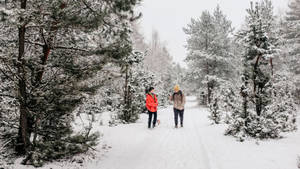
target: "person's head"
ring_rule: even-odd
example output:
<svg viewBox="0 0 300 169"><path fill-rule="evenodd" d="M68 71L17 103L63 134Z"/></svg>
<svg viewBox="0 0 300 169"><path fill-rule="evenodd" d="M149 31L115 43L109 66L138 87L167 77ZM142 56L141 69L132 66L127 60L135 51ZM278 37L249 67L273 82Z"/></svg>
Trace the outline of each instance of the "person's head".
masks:
<svg viewBox="0 0 300 169"><path fill-rule="evenodd" d="M176 93L180 90L179 85L175 85L174 90Z"/></svg>
<svg viewBox="0 0 300 169"><path fill-rule="evenodd" d="M148 91L148 93L154 93L154 87L150 87Z"/></svg>

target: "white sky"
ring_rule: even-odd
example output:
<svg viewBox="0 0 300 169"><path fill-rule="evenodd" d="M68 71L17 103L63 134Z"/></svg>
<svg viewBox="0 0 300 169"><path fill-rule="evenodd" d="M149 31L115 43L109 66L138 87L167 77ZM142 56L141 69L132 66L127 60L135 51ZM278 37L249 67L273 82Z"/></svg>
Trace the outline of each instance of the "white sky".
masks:
<svg viewBox="0 0 300 169"><path fill-rule="evenodd" d="M186 55L185 45L186 37L182 29L184 27L189 23L191 18L195 18L199 17L204 10L209 10L211 13L219 3L222 10L232 22L233 26L237 29L244 21L246 13L245 9L247 9L250 5L250 0L143 0L142 5L139 9L144 14L140 22L141 23L142 31L145 35L147 40L149 40L151 36L153 28L159 32L161 40L166 43L168 49L173 57L173 61L179 63L183 66L186 64L183 61ZM272 0L274 8L276 13L285 11L287 7L289 0Z"/></svg>

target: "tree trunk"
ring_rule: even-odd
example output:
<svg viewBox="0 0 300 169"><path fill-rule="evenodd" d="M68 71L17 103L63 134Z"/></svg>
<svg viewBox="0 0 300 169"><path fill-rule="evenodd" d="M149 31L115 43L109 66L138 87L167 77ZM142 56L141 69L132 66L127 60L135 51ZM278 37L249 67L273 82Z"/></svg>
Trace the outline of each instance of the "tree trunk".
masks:
<svg viewBox="0 0 300 169"><path fill-rule="evenodd" d="M43 33L43 28L41 28L41 35L44 41L43 50L43 57L41 57L41 64L44 66L45 66L49 57L51 49L54 49L52 48L53 46L54 40L56 36L57 32L59 28L57 25L59 24L59 21L54 21L51 23L50 32L50 37L46 40ZM36 82L35 84L37 87L41 83L45 69L44 67L43 67L37 74L36 78ZM66 4L62 2L59 7L60 9L64 9L66 6Z"/></svg>
<svg viewBox="0 0 300 169"><path fill-rule="evenodd" d="M125 110L123 110L124 115L124 119L127 123L129 120L129 110L128 112L129 104L129 94L128 83L129 77L128 72L129 74L128 70L128 68L129 70L128 65L126 65L125 72L125 79L124 94L124 102Z"/></svg>
<svg viewBox="0 0 300 169"><path fill-rule="evenodd" d="M18 134L16 150L18 154L25 154L30 144L30 134L28 122L29 122L28 118L28 114L26 102L27 102L26 91L26 74L24 66L24 60L23 60L25 52L25 37L26 29L25 24L18 29L19 35L19 49L18 62L17 66L19 79L18 84L19 95L20 109L19 130ZM26 9L26 0L21 0L21 7L22 9ZM21 17L20 21L22 22L23 20Z"/></svg>
<svg viewBox="0 0 300 169"><path fill-rule="evenodd" d="M208 106L211 102L211 90L209 86L209 83L207 83L207 92L208 92L207 96Z"/></svg>
<svg viewBox="0 0 300 169"><path fill-rule="evenodd" d="M124 102L127 108L128 104L128 66L126 66L126 68L125 72L126 70L125 75L125 82L124 97Z"/></svg>
<svg viewBox="0 0 300 169"><path fill-rule="evenodd" d="M207 104L208 106L211 102L211 90L209 84L209 80L207 76ZM209 50L208 49L208 42L209 44L208 40L209 42L208 35L206 35L205 42L205 51ZM208 77L209 74L209 64L210 63L206 62L206 71Z"/></svg>
<svg viewBox="0 0 300 169"><path fill-rule="evenodd" d="M243 97L243 106L244 118L246 119L245 122L245 126L248 126L248 120L247 122L248 112L248 102L247 97L249 96L245 95Z"/></svg>
<svg viewBox="0 0 300 169"><path fill-rule="evenodd" d="M207 76L207 104L208 106L211 102L211 89L209 85L209 80ZM207 75L209 75L209 64L207 61L207 69L206 67L207 71Z"/></svg>
<svg viewBox="0 0 300 169"><path fill-rule="evenodd" d="M260 95L262 91L262 88L258 88L257 94L258 96L256 102L256 111L258 116L262 115L261 114L262 108L263 107L262 102L262 97Z"/></svg>
<svg viewBox="0 0 300 169"><path fill-rule="evenodd" d="M272 77L274 73L273 69L274 65L273 67L273 61L271 57L270 59L271 71Z"/></svg>
<svg viewBox="0 0 300 169"><path fill-rule="evenodd" d="M262 56L263 55L258 55L255 63L253 73L253 77L254 89L253 89L255 100L256 112L259 117L261 115L262 105L262 101L261 101L262 99L260 95L260 88L258 84L257 83L256 79L258 71L259 61Z"/></svg>
<svg viewBox="0 0 300 169"><path fill-rule="evenodd" d="M260 58L261 58L261 55L258 55L254 66L253 74L253 78L254 88L253 89L255 95L256 93L256 89L257 85L256 82L257 70Z"/></svg>
<svg viewBox="0 0 300 169"><path fill-rule="evenodd" d="M244 82L244 86L245 84L244 89L242 86L241 91L241 92L243 99L243 104L242 102L243 106L243 116L245 117L243 117L245 120L245 126L248 126L248 120L247 122L248 112L248 96L247 92L243 91L247 88L248 84L247 79L248 81L247 77Z"/></svg>
<svg viewBox="0 0 300 169"><path fill-rule="evenodd" d="M47 61L50 54L50 46L47 44L46 43L43 47L43 57L41 59L43 67L44 66L46 65L46 61ZM37 73L35 84L36 87L39 86L40 82L41 83L43 76L45 70L44 67Z"/></svg>

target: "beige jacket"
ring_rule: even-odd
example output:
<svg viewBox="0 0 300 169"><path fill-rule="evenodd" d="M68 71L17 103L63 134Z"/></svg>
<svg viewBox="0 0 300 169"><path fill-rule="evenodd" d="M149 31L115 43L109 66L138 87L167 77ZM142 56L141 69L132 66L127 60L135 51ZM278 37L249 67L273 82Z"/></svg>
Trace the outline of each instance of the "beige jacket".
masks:
<svg viewBox="0 0 300 169"><path fill-rule="evenodd" d="M172 95L170 96L170 100L174 102L174 108L175 108L179 110L183 110L184 108L185 102L186 104L186 99L183 93L182 96L183 97L181 100L181 95L177 93L175 93ZM173 97L174 94L174 98Z"/></svg>

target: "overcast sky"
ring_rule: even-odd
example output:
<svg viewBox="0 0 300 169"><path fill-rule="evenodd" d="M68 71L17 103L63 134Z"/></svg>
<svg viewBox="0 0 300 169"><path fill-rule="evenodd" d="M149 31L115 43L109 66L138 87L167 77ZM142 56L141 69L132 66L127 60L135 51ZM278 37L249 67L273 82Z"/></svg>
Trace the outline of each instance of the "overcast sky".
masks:
<svg viewBox="0 0 300 169"><path fill-rule="evenodd" d="M159 32L161 40L166 43L168 49L173 57L173 61L185 65L183 61L186 55L185 45L186 43L186 36L181 28L185 27L189 23L191 18L199 17L204 10L208 10L212 12L215 7L219 4L222 10L232 22L233 26L237 28L243 23L246 13L245 9L247 9L250 5L250 0L143 0L142 5L138 9L142 11L143 15L142 19L140 20L142 31L145 35L147 40L149 40L151 36L153 28ZM272 0L274 7L276 13L286 10L287 6L289 0Z"/></svg>

